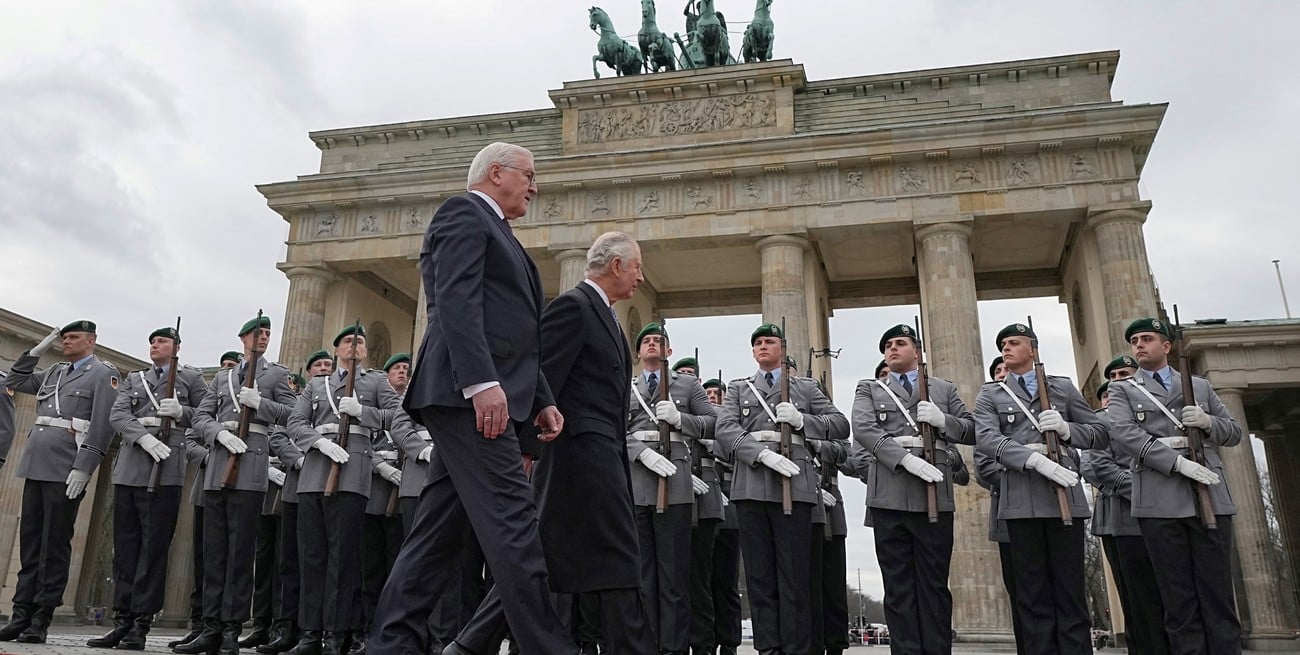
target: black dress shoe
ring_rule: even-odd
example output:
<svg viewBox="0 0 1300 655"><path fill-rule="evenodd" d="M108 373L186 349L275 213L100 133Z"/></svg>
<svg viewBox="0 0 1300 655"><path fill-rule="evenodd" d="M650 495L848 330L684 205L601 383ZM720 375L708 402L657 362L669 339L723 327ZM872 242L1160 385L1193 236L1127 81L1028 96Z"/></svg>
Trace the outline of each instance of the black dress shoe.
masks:
<svg viewBox="0 0 1300 655"><path fill-rule="evenodd" d="M291 621L283 621L279 631L279 635L269 643L257 647L256 650L263 655L277 655L289 651L298 643L300 634L297 624Z"/></svg>
<svg viewBox="0 0 1300 655"><path fill-rule="evenodd" d="M30 625L14 640L20 643L42 644L46 643L47 633L55 608L51 606L41 606L32 614Z"/></svg>
<svg viewBox="0 0 1300 655"><path fill-rule="evenodd" d="M442 655L478 655L478 654L462 646L454 641L451 641L442 651Z"/></svg>
<svg viewBox="0 0 1300 655"><path fill-rule="evenodd" d="M242 649L254 649L271 641L270 632L265 622L261 621L254 621L253 627L252 631L238 640L238 646Z"/></svg>
<svg viewBox="0 0 1300 655"><path fill-rule="evenodd" d="M151 627L153 615L136 615L133 620L132 627L116 647L118 650L144 650L146 646L146 639Z"/></svg>
<svg viewBox="0 0 1300 655"><path fill-rule="evenodd" d="M198 636L186 643L180 644L172 648L173 652L185 655L196 655L200 654L211 655L216 655L221 643L222 635L222 625L218 620L205 618L203 622L203 630Z"/></svg>
<svg viewBox="0 0 1300 655"><path fill-rule="evenodd" d="M118 645L131 629L134 623L132 615L127 611L115 610L113 618L114 628L102 636L87 640L86 645L92 648L113 648Z"/></svg>
<svg viewBox="0 0 1300 655"><path fill-rule="evenodd" d="M176 640L168 641L167 646L170 650L180 646L189 643L201 635L203 631L201 618L192 618L190 631Z"/></svg>

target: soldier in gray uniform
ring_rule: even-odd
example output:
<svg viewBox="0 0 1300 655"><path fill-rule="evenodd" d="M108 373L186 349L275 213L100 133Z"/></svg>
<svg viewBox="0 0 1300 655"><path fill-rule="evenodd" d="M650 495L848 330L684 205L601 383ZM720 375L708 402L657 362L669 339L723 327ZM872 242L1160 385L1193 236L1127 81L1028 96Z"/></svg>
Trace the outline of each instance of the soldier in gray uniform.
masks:
<svg viewBox="0 0 1300 655"><path fill-rule="evenodd" d="M1243 432L1205 378L1192 377L1194 401L1183 396L1181 374L1167 364L1171 346L1169 326L1156 318L1142 318L1129 325L1125 333L1140 368L1132 377L1114 380L1110 383L1108 412L1115 451L1131 457L1131 514L1136 518L1154 569L1154 575L1164 606L1164 626L1174 653L1241 653L1240 624L1234 607L1231 569L1232 517L1236 512L1218 449L1235 446L1243 441ZM1204 430L1204 465L1193 461L1188 455L1185 426ZM1217 528L1207 529L1197 509L1197 485L1207 485Z"/></svg>
<svg viewBox="0 0 1300 655"><path fill-rule="evenodd" d="M672 371L669 380L661 380L661 365L672 353L666 328L657 323L647 323L637 335L637 354L644 370L631 380L627 442L634 511L641 556L641 589L645 597L649 622L656 627L659 653L684 653L688 652L691 620L690 587L691 519L696 492L707 493L707 484L691 473L691 449L701 447L696 440L712 438L716 417L697 376ZM656 511L657 493L660 478L667 479L667 506L662 514ZM659 426L665 423L671 427L669 456L662 455ZM668 384L668 401L659 401L661 384Z"/></svg>
<svg viewBox="0 0 1300 655"><path fill-rule="evenodd" d="M991 458L976 449L974 454L975 474L976 483L991 493L989 519L989 540L998 544L1003 584L1010 602L1013 633L1016 644L1017 655L1025 655L1019 612L1015 612L1016 602L1014 576L1014 569L1011 562L1012 554L1006 522L998 517L999 491L1001 475L1003 467ZM993 382L1004 380L1006 371L1002 356L998 356L991 362L988 373Z"/></svg>
<svg viewBox="0 0 1300 655"><path fill-rule="evenodd" d="M1002 467L998 498L998 517L1006 520L1011 546L1016 590L1014 611L1018 611L1025 650L1030 653L1091 653L1090 624L1084 596L1084 520L1091 516L1078 474L1077 449L1104 448L1108 443L1106 431L1074 385L1066 377L1052 376L1040 381L1033 370L1037 338L1031 327L1018 323L1004 327L995 338L1009 373L1003 381L984 384L977 399L975 413L977 450ZM1061 445L1060 465L1047 458L1042 432L1056 431ZM1073 521L1065 527L1058 504L1057 488L1065 488ZM1051 407L1039 406L1038 384L1047 384Z"/></svg>
<svg viewBox="0 0 1300 655"><path fill-rule="evenodd" d="M52 331L37 346L19 356L4 382L9 391L36 395L38 413L16 474L25 479L19 525L20 567L14 592L13 611L9 622L0 631L0 641L16 640L23 643L43 643L55 608L62 604L71 557L71 541L78 509L87 483L106 452L114 433L110 418L121 380L117 368L95 357L96 325L84 319ZM34 370L40 356L61 339L64 361L43 371Z"/></svg>
<svg viewBox="0 0 1300 655"><path fill-rule="evenodd" d="M812 379L790 376L790 402L780 402L784 336L779 326L763 324L751 334L751 347L759 369L752 377L733 380L728 387L724 404L718 416L715 434L725 458L735 460L736 469L731 498L737 509L754 632L754 647L761 653L807 653L811 642L810 588L809 581L810 537L813 505L822 501L812 454L805 444L810 439L846 440L849 434L848 420L831 404ZM792 458L778 452L782 423L792 427ZM781 477L791 479L792 515L783 514Z"/></svg>
<svg viewBox="0 0 1300 655"><path fill-rule="evenodd" d="M889 369L887 380L869 379L858 382L852 414L853 433L857 444L873 456L867 499L885 591L884 605L892 646L901 652L934 654L951 652L952 598L948 583L953 543L953 473L957 466L948 453L949 445L974 443L974 419L958 395L955 384L941 378L928 376L929 400L919 400L919 339L912 327L901 323L884 332L878 343ZM933 426L936 460L932 465L923 458L921 424ZM928 519L927 488L931 482L936 486L937 522Z"/></svg>
<svg viewBox="0 0 1300 655"><path fill-rule="evenodd" d="M336 371L329 376L313 378L289 415L287 431L306 455L297 485L299 543L301 559L300 643L291 651L298 655L339 655L348 651L350 634L360 628L359 596L361 587L361 531L373 473L377 472L394 484L400 484L400 471L373 454L373 444L384 430L411 431L410 424L401 410L400 399L382 372L366 369L359 364L353 373L346 369L354 354L360 363L366 361L365 330L349 325L334 338ZM340 425L343 415L351 416L346 447L340 444ZM328 478L337 463L337 489L326 495ZM345 395L347 380L354 373L352 395Z"/></svg>
<svg viewBox="0 0 1300 655"><path fill-rule="evenodd" d="M734 504L729 501L734 464L721 453L721 445L715 440L709 454L714 457L715 468L719 481L719 493L724 513L715 540L712 555L710 590L712 595L711 636L692 637L693 650L696 644L702 644L709 647L696 652L713 653L712 645L716 644L721 655L734 655L741 642L741 605L739 593L740 556L739 523ZM704 381L703 386L711 404L719 407L723 404L726 387L720 378Z"/></svg>
<svg viewBox="0 0 1300 655"><path fill-rule="evenodd" d="M237 654L242 624L250 616L253 585L252 554L255 550L257 525L268 483L268 464L273 450L283 448L284 432L272 428L284 423L293 401L288 368L251 353L265 353L271 334L271 320L265 316L247 321L238 332L244 348L243 360L237 367L218 369L194 418L194 428L209 449L203 484L204 632L192 641L174 648L175 652L189 654L219 652L223 655ZM236 435L243 412L250 412L246 439ZM233 456L238 473L227 487L227 464ZM249 366L254 366L255 387L242 387Z"/></svg>
<svg viewBox="0 0 1300 655"><path fill-rule="evenodd" d="M184 365L176 371L174 392L168 396L167 385L173 354L179 350L180 338L174 327L156 329L149 336L149 357L153 365L125 376L112 411L112 427L123 438L113 466L114 628L108 634L86 641L89 647L143 650L155 614L163 608L168 554L179 512L186 462L179 450L183 447L184 431L190 427L194 412L207 390L200 369ZM167 437L160 433L163 418L173 421ZM156 489L148 489L155 466L160 470Z"/></svg>
<svg viewBox="0 0 1300 655"><path fill-rule="evenodd" d="M821 618L824 634L824 652L828 655L838 655L849 647L847 587L844 582L847 574L846 550L847 520L839 483L839 472L849 465L852 443L829 441L817 449L816 462L819 470L822 495L829 526L822 535L814 535L814 548L820 543L822 568L820 590L814 589L813 594L820 594L822 607Z"/></svg>
<svg viewBox="0 0 1300 655"><path fill-rule="evenodd" d="M716 441L710 438L696 440L698 447L691 449L692 474L706 484L701 493L696 493L693 525L691 529L689 577L690 601L690 621L689 642L692 652L713 654L715 650L715 603L713 585L714 576L713 565L718 533L726 514L724 498L721 488L720 468L715 457ZM691 356L674 363L673 370L678 373L698 376L698 361ZM704 389L707 402L713 407L717 406L708 390Z"/></svg>

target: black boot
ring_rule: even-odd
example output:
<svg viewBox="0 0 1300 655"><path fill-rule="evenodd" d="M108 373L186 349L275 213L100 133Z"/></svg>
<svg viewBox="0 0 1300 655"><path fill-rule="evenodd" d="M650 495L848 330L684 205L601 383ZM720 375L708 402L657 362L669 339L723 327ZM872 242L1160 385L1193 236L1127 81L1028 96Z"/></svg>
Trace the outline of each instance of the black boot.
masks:
<svg viewBox="0 0 1300 655"><path fill-rule="evenodd" d="M737 646L720 645L719 650L719 655L737 655Z"/></svg>
<svg viewBox="0 0 1300 655"><path fill-rule="evenodd" d="M352 631L350 635L350 644L346 655L366 655L367 649L366 645L367 635L365 631Z"/></svg>
<svg viewBox="0 0 1300 655"><path fill-rule="evenodd" d="M113 621L114 628L102 636L87 640L86 645L92 648L115 648L131 629L133 625L133 616L126 610L114 609Z"/></svg>
<svg viewBox="0 0 1300 655"><path fill-rule="evenodd" d="M222 632L222 625L217 619L205 618L203 622L203 630L198 636L186 643L173 647L173 652L185 655L195 655L199 654L216 655L221 642Z"/></svg>
<svg viewBox="0 0 1300 655"><path fill-rule="evenodd" d="M8 623L0 628L0 641L11 641L18 637L30 625L32 615L36 609L36 605L15 602L13 606L13 610Z"/></svg>
<svg viewBox="0 0 1300 655"><path fill-rule="evenodd" d="M187 644L197 638L203 631L202 617L191 617L190 626L190 631L178 639L170 641L166 644L170 650L182 645Z"/></svg>
<svg viewBox="0 0 1300 655"><path fill-rule="evenodd" d="M130 630L117 646L116 649L127 650L144 650L146 646L146 639L152 625L153 615L149 614L142 614L135 616Z"/></svg>
<svg viewBox="0 0 1300 655"><path fill-rule="evenodd" d="M278 622L280 624L279 629L279 635L269 643L256 648L257 652L266 655L277 655L288 651L294 647L298 642L299 636L299 630L296 622L283 620Z"/></svg>
<svg viewBox="0 0 1300 655"><path fill-rule="evenodd" d="M301 634L299 641L288 653L291 655L321 655L322 651L322 639L323 635L321 631L313 630L304 630Z"/></svg>
<svg viewBox="0 0 1300 655"><path fill-rule="evenodd" d="M33 612L30 625L19 635L15 641L22 643L44 644L46 642L47 634L55 608L51 606L40 606Z"/></svg>
<svg viewBox="0 0 1300 655"><path fill-rule="evenodd" d="M238 646L243 649L253 649L266 644L271 641L270 632L268 628L268 622L262 619L254 619L252 630L249 634L239 639Z"/></svg>
<svg viewBox="0 0 1300 655"><path fill-rule="evenodd" d="M344 650L347 632L340 632L326 631L324 634L320 655L346 655Z"/></svg>
<svg viewBox="0 0 1300 655"><path fill-rule="evenodd" d="M242 630L242 622L238 621L227 621L222 624L222 628L220 644L218 650L218 655L238 655L239 651L238 639Z"/></svg>

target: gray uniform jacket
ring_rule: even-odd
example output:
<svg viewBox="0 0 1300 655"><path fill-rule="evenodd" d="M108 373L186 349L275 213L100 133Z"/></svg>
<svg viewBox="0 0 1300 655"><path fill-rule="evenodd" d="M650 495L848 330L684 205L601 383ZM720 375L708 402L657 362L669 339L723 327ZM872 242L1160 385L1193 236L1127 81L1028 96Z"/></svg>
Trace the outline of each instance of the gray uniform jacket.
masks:
<svg viewBox="0 0 1300 655"><path fill-rule="evenodd" d="M1187 456L1186 448L1173 448L1156 439L1182 436L1182 432L1135 386L1141 384L1178 418L1185 403L1181 389L1181 375L1174 370L1168 392L1141 370L1136 377L1116 381L1111 384L1109 412L1112 438L1118 450L1133 458L1132 513L1134 517L1181 518L1196 516L1196 493L1189 479L1173 471L1177 456ZM1205 379L1193 375L1193 390L1199 406L1209 415L1212 424L1204 444L1205 465L1223 478L1220 483L1209 487L1212 506L1216 515L1233 515L1236 511L1218 448L1235 446L1242 441L1242 430Z"/></svg>
<svg viewBox="0 0 1300 655"><path fill-rule="evenodd" d="M899 444L895 437L919 440L919 432L908 423L907 415L916 421L916 407L920 399L916 387L909 393L898 383L897 376L890 374L887 384L908 411L906 416L876 379L865 379L858 382L852 413L853 434L857 443L874 455L874 469L868 485L867 502L868 507L911 512L927 512L927 484L901 467L901 462L908 453L921 458L924 451L919 447L905 447ZM946 416L945 426L935 431L935 464L945 476L943 482L937 485L937 507L940 512L956 511L953 497L952 466L948 459L948 444L974 444L974 419L958 395L954 384L930 375L928 381L929 398Z"/></svg>
<svg viewBox="0 0 1300 655"><path fill-rule="evenodd" d="M88 473L93 472L105 456L114 433L110 418L121 380L118 369L94 356L74 371L70 371L71 364L62 362L44 371L34 371L39 358L24 352L16 361L4 382L7 388L15 392L35 395L37 402L37 422L33 425L17 471L17 476L36 481L65 482L73 469ZM70 420L86 429L76 435L70 428L39 424L45 420Z"/></svg>
<svg viewBox="0 0 1300 655"><path fill-rule="evenodd" d="M668 505L695 503L691 479L691 448L702 448L696 440L713 438L716 419L714 406L710 403L699 381L695 376L670 371L668 396L681 414L682 428L672 430L685 438L683 442L670 442L670 458L677 467L677 472L668 479ZM629 414L626 438L627 453L634 506L656 506L659 476L651 471L637 459L644 450L652 447L661 454L659 442L644 442L637 434L658 430L658 422L642 408L638 394L652 411L659 398L648 398L643 375L638 375L631 380L629 399Z"/></svg>
<svg viewBox="0 0 1300 655"><path fill-rule="evenodd" d="M1060 518L1055 484L1035 471L1026 469L1028 459L1035 451L1028 446L1044 443L1042 435L1026 417L1019 407L996 382L983 384L977 400L975 412L977 448L1005 468L1000 480L998 515L1001 519ZM1093 411L1068 377L1048 376L1050 408L1059 411L1071 430L1068 444L1062 443L1061 465L1077 472L1080 468L1074 448L1086 449L1103 448L1108 444L1106 428L1099 424ZM1073 518L1089 518L1091 514L1081 481L1066 490ZM1018 384L1009 381L1007 385L1035 417L1041 410L1037 396L1029 398Z"/></svg>
<svg viewBox="0 0 1300 655"><path fill-rule="evenodd" d="M147 487L154 467L154 459L137 445L137 440L147 434L159 439L161 428L154 404L166 398L167 374L159 375L151 367L125 375L112 410L111 422L114 429L122 438L112 469L112 484L135 487ZM174 393L183 410L183 415L174 421L167 445L175 450L180 450L186 429L190 427L195 410L206 394L207 386L199 369L182 365L177 370ZM160 463L160 486L179 486L184 483L185 459L179 452L175 452Z"/></svg>
<svg viewBox="0 0 1300 655"><path fill-rule="evenodd" d="M850 465L849 459L853 446L851 441L832 441L816 442L821 444L815 456L815 462L818 467L818 479L822 489L831 493L837 500L835 507L825 507L825 512L830 523L832 536L847 536L847 522L842 493L839 487L839 473L841 469ZM825 469L826 475L822 474Z"/></svg>
<svg viewBox="0 0 1300 655"><path fill-rule="evenodd" d="M255 381L262 399L250 422L250 429L246 437L247 451L239 456L238 473L234 488L243 491L266 492L268 481L267 468L271 450L271 437L283 438L283 431L271 431L270 426L284 424L295 397L289 383L290 371L284 366L259 358ZM238 436L238 424L243 407L238 401L238 395L243 379L239 372L242 366L217 371L193 421L195 429L209 449L203 487L204 491L217 491L223 489L222 482L230 452L215 439L223 429Z"/></svg>
<svg viewBox="0 0 1300 655"><path fill-rule="evenodd" d="M991 495L989 514L989 542L1010 543L1009 531L1005 520L1000 520L998 516L999 492L1002 473L1004 468L990 457L977 450L974 454L975 481L982 487L990 491Z"/></svg>
<svg viewBox="0 0 1300 655"><path fill-rule="evenodd" d="M419 454L427 447L432 446L436 449L431 436L425 438L427 432L417 431L391 433L394 443L402 450L404 454L402 483L399 490L399 498L418 498L422 490L427 478L429 463L418 459Z"/></svg>
<svg viewBox="0 0 1300 655"><path fill-rule="evenodd" d="M411 427L401 406L401 398L388 383L383 371L359 368L352 391L362 406L362 415L351 420L355 430L349 436L347 446L349 461L339 467L338 491L369 496L373 471L377 462L372 457L373 443L382 437L385 429L410 431ZM321 434L320 426L337 425L340 419L334 410L342 397L346 383L339 373L312 378L290 414L287 427L292 438L306 455L299 475L297 493L324 493L333 461L312 445L323 438L339 443L339 433Z"/></svg>
<svg viewBox="0 0 1300 655"><path fill-rule="evenodd" d="M13 390L5 387L6 373L0 370L0 387L4 387L4 392L0 394L0 466L4 463L7 458L15 436L15 408L13 398Z"/></svg>
<svg viewBox="0 0 1300 655"><path fill-rule="evenodd" d="M190 494L192 506L199 508L203 507L203 486L208 456L208 449L196 432L191 428L185 431L185 438L183 442L184 458L188 466L194 466L197 470L190 486Z"/></svg>
<svg viewBox="0 0 1300 655"><path fill-rule="evenodd" d="M696 520L725 520L725 507L722 500L723 496L721 489L721 471L714 453L716 446L716 439L698 439L698 464L695 474L710 486L706 493L694 497L696 508Z"/></svg>
<svg viewBox="0 0 1300 655"><path fill-rule="evenodd" d="M1082 472L1085 478L1100 490L1095 504L1093 530L1094 535L1130 536L1141 537L1137 519L1132 516L1131 507L1132 485L1132 458L1118 449L1114 441L1105 449L1098 449L1086 452ZM1107 410L1100 410L1096 413L1109 430L1110 420Z"/></svg>
<svg viewBox="0 0 1300 655"><path fill-rule="evenodd" d="M386 463L397 468L403 468L404 462L399 462L399 449L390 435L390 431L385 431L378 434L371 453L372 469L371 491L365 512L369 515L384 516L387 512L388 503L394 488L398 489L400 499L400 487L396 487L378 472L378 464ZM406 480L403 473L403 482Z"/></svg>
<svg viewBox="0 0 1300 655"><path fill-rule="evenodd" d="M779 452L779 441L760 441L753 433L760 431L779 431L781 427L771 419L747 383L751 382L773 412L780 401L780 381L770 387L759 372L752 377L730 381L723 405L719 412L715 432L725 459L735 460L735 468L731 491L732 501L747 500L779 503L782 499L780 475L760 463L757 456L764 450ZM823 394L812 379L792 376L790 380L790 401L804 416L803 428L793 434L803 439L846 440L849 434L848 420ZM802 470L791 479L792 501L820 504L819 481L812 455L805 445L794 443L792 447L792 459Z"/></svg>
<svg viewBox="0 0 1300 655"><path fill-rule="evenodd" d="M281 513L279 505L283 502L296 502L297 468L301 466L304 454L298 446L289 436L285 428L277 426L272 428L272 434L269 443L273 457L268 461L269 467L285 472L285 482L283 486L278 486L268 480L268 492L264 498L262 515L277 515ZM293 500L286 500L287 496Z"/></svg>

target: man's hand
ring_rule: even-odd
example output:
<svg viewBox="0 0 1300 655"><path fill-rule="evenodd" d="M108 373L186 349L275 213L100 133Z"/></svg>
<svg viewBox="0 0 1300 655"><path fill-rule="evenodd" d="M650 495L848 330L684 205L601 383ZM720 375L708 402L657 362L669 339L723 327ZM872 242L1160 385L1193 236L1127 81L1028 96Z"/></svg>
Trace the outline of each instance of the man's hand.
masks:
<svg viewBox="0 0 1300 655"><path fill-rule="evenodd" d="M709 490L709 484L693 474L691 477L692 481L692 487L694 494L698 496L706 494Z"/></svg>
<svg viewBox="0 0 1300 655"><path fill-rule="evenodd" d="M69 499L75 499L82 495L90 477L89 473L73 469L69 474L66 480L66 497Z"/></svg>
<svg viewBox="0 0 1300 655"><path fill-rule="evenodd" d="M247 444L237 436L227 430L221 430L216 437L217 442L225 448L232 454L239 455L247 451Z"/></svg>
<svg viewBox="0 0 1300 655"><path fill-rule="evenodd" d="M522 457L522 466L526 477L530 477L534 466L535 460L530 455L524 454Z"/></svg>
<svg viewBox="0 0 1300 655"><path fill-rule="evenodd" d="M390 464L382 463L375 468L377 473L386 480L395 486L400 486L402 478L402 471Z"/></svg>
<svg viewBox="0 0 1300 655"><path fill-rule="evenodd" d="M45 338L34 347L29 350L29 354L35 357L40 357L57 341L61 339L60 328L54 328Z"/></svg>
<svg viewBox="0 0 1300 655"><path fill-rule="evenodd" d="M943 479L943 474L938 468L928 463L923 458L907 453L901 460L900 465L909 473L927 483L940 483Z"/></svg>
<svg viewBox="0 0 1300 655"><path fill-rule="evenodd" d="M1200 407L1196 405L1187 405L1182 408L1180 414L1181 421L1185 426L1197 428L1207 431L1212 428L1212 423L1208 414Z"/></svg>
<svg viewBox="0 0 1300 655"><path fill-rule="evenodd" d="M357 398L353 396L345 396L339 399L338 405L340 413L349 415L355 418L361 417L362 413L362 406Z"/></svg>
<svg viewBox="0 0 1300 655"><path fill-rule="evenodd" d="M657 402L654 407L656 419L667 423L675 428L680 429L682 425L682 415L675 405L673 401L667 400Z"/></svg>
<svg viewBox="0 0 1300 655"><path fill-rule="evenodd" d="M165 444L151 435L146 434L139 437L136 441L136 445L142 449L147 454L156 462L160 462L168 458L171 453L171 449Z"/></svg>
<svg viewBox="0 0 1300 655"><path fill-rule="evenodd" d="M160 401L156 414L161 417L168 417L174 419L180 419L183 415L183 407L176 398L165 398Z"/></svg>
<svg viewBox="0 0 1300 655"><path fill-rule="evenodd" d="M927 400L918 401L917 408L917 418L920 422L929 424L938 429L943 429L946 424L946 417L942 411L933 403Z"/></svg>
<svg viewBox="0 0 1300 655"><path fill-rule="evenodd" d="M474 395L472 400L476 416L476 429L482 433L486 439L495 439L503 433L509 417L507 398L501 386L497 385L484 390Z"/></svg>
<svg viewBox="0 0 1300 655"><path fill-rule="evenodd" d="M804 421L803 414L791 403L787 402L777 403L775 409L776 421L779 423L789 424L793 429L797 431L802 429Z"/></svg>
<svg viewBox="0 0 1300 655"><path fill-rule="evenodd" d="M763 465L783 476L788 478L792 477L800 472L800 468L798 464L774 451L768 450L762 450L756 459Z"/></svg>
<svg viewBox="0 0 1300 655"><path fill-rule="evenodd" d="M838 501L832 493L822 488L820 492L822 502L825 507L835 507L838 503Z"/></svg>
<svg viewBox="0 0 1300 655"><path fill-rule="evenodd" d="M283 487L287 478L286 473L273 466L268 465L268 480L277 486Z"/></svg>
<svg viewBox="0 0 1300 655"><path fill-rule="evenodd" d="M259 408L262 398L259 390L255 387L242 387L238 394L240 404L255 411Z"/></svg>
<svg viewBox="0 0 1300 655"><path fill-rule="evenodd" d="M1183 456L1178 456L1174 468L1175 472L1200 484L1208 485L1212 485L1220 483L1221 479L1219 475L1206 467L1195 462Z"/></svg>
<svg viewBox="0 0 1300 655"><path fill-rule="evenodd" d="M1074 487L1078 482L1078 474L1052 461L1048 458L1034 451L1028 458L1026 468L1033 470L1055 484L1062 487Z"/></svg>
<svg viewBox="0 0 1300 655"><path fill-rule="evenodd" d="M326 438L321 438L311 445L331 460L341 465L347 463L349 459L349 455L347 451L338 444Z"/></svg>
<svg viewBox="0 0 1300 655"><path fill-rule="evenodd" d="M1067 442L1069 441L1070 430L1069 425L1063 418L1059 411L1051 409L1042 411L1038 416L1040 432L1045 432L1054 431L1062 441Z"/></svg>
<svg viewBox="0 0 1300 655"><path fill-rule="evenodd" d="M647 447L638 455L637 460L652 472L661 477L666 478L672 477L677 471L677 466L669 459L658 453L652 448Z"/></svg>
<svg viewBox="0 0 1300 655"><path fill-rule="evenodd" d="M534 421L534 425L539 428L538 439L543 442L550 442L558 437L563 428L564 418L557 408L553 405L544 408L540 411Z"/></svg>

